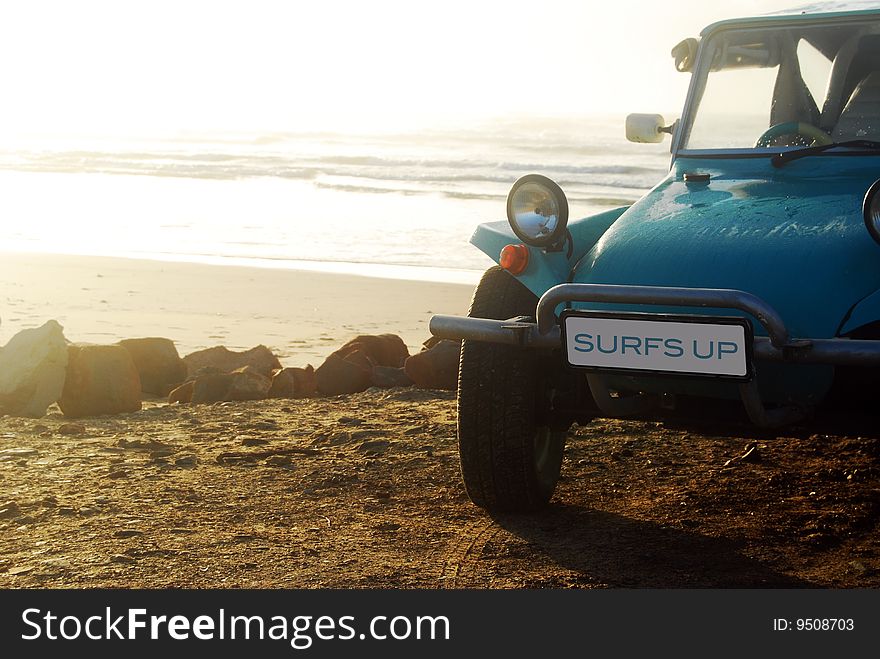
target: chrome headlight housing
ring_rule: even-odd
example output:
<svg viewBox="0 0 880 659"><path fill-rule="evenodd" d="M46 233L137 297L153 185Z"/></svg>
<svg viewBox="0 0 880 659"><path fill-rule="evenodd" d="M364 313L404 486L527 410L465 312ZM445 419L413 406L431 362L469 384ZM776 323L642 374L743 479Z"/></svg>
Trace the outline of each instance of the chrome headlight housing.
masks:
<svg viewBox="0 0 880 659"><path fill-rule="evenodd" d="M880 243L880 180L876 180L869 188L863 200L863 216L866 227L871 236L876 242Z"/></svg>
<svg viewBox="0 0 880 659"><path fill-rule="evenodd" d="M568 217L568 201L558 184L543 175L531 174L518 179L511 189L507 199L507 217L513 232L526 244L537 247L551 248L562 243L566 232Z"/></svg>

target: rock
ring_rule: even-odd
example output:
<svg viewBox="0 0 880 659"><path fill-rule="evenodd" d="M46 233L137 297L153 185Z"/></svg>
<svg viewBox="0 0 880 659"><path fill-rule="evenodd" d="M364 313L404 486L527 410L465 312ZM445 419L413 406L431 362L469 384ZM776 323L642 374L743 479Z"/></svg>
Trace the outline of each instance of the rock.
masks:
<svg viewBox="0 0 880 659"><path fill-rule="evenodd" d="M226 400L234 376L227 373L214 373L198 377L192 384L191 399L191 403L212 403Z"/></svg>
<svg viewBox="0 0 880 659"><path fill-rule="evenodd" d="M168 403L188 403L192 402L192 399L194 387L194 381L191 380L183 384L171 391L168 397Z"/></svg>
<svg viewBox="0 0 880 659"><path fill-rule="evenodd" d="M194 380L198 378L206 375L210 375L227 374L228 372L219 368L212 366L205 366L197 369L195 373L189 374L187 380Z"/></svg>
<svg viewBox="0 0 880 659"><path fill-rule="evenodd" d="M41 561L41 565L47 571L41 576L54 575L61 575L70 571L73 566L71 562L63 558L48 558Z"/></svg>
<svg viewBox="0 0 880 659"><path fill-rule="evenodd" d="M244 446L252 446L265 445L269 443L269 440L263 438L255 437L241 437L241 444Z"/></svg>
<svg viewBox="0 0 880 659"><path fill-rule="evenodd" d="M366 390L371 384L371 379L374 363L363 351L355 350L342 355L338 351L331 354L315 372L318 392L325 395L334 395L354 393Z"/></svg>
<svg viewBox="0 0 880 659"><path fill-rule="evenodd" d="M403 368L396 368L381 366L373 366L371 374L371 385L384 388L412 386L413 382Z"/></svg>
<svg viewBox="0 0 880 659"><path fill-rule="evenodd" d="M867 574L871 571L863 562L856 560L852 560L848 564L847 572L854 572L856 575L863 576ZM1 510L0 514L2 514Z"/></svg>
<svg viewBox="0 0 880 659"><path fill-rule="evenodd" d="M390 442L385 440L370 440L362 443L358 448L358 450L362 451L369 455L380 455L386 452L390 445Z"/></svg>
<svg viewBox="0 0 880 659"><path fill-rule="evenodd" d="M364 353L374 365L395 368L402 367L409 356L408 348L399 336L392 334L382 334L380 335L360 335L349 341L336 352L343 357L357 351Z"/></svg>
<svg viewBox="0 0 880 659"><path fill-rule="evenodd" d="M252 366L257 372L266 377L271 377L273 371L283 368L276 357L266 346L260 345L249 350L241 352L234 352L223 346L219 346L195 352L183 358L190 377L194 376L202 367L213 367L219 369L219 371L228 373L245 366Z"/></svg>
<svg viewBox="0 0 880 659"><path fill-rule="evenodd" d="M165 450L170 453L173 452L173 447L170 446L154 439L134 439L130 440L122 437L115 444L117 447L126 449L155 451L156 450Z"/></svg>
<svg viewBox="0 0 880 659"><path fill-rule="evenodd" d="M408 349L400 337L392 334L362 335L350 341L329 356L315 372L318 392L325 395L333 395L346 394L364 391L372 385L373 370L375 366L397 368L402 366L408 355Z"/></svg>
<svg viewBox="0 0 880 659"><path fill-rule="evenodd" d="M364 369L371 371L376 364L374 360L365 352L360 350L354 350L345 355L344 359Z"/></svg>
<svg viewBox="0 0 880 659"><path fill-rule="evenodd" d="M113 533L113 537L118 538L125 538L134 537L138 536L143 535L143 531L135 529L119 529Z"/></svg>
<svg viewBox="0 0 880 659"><path fill-rule="evenodd" d="M442 340L430 340L425 344L426 348L419 353L410 357L406 361L404 368L406 374L418 388L456 390L457 384L460 350L460 341Z"/></svg>
<svg viewBox="0 0 880 659"><path fill-rule="evenodd" d="M805 535L802 540L807 543L819 547L826 547L834 541L834 537L830 534L823 532L813 532Z"/></svg>
<svg viewBox="0 0 880 659"><path fill-rule="evenodd" d="M278 370L273 374L271 386L267 394L267 398L303 398L315 396L317 392L317 381L314 368L310 364L303 368L297 368L289 367Z"/></svg>
<svg viewBox="0 0 880 659"><path fill-rule="evenodd" d="M254 367L246 366L230 373L210 373L197 377L192 384L191 403L211 403L225 401L234 401L257 400L265 398L271 386L271 380L260 373Z"/></svg>
<svg viewBox="0 0 880 659"><path fill-rule="evenodd" d="M325 441L331 446L338 446L350 443L352 439L351 433L347 432L339 432L333 434L329 437L325 437L323 441Z"/></svg>
<svg viewBox="0 0 880 659"><path fill-rule="evenodd" d="M57 432L62 435L69 436L80 436L85 434L86 428L82 423L65 423L58 427Z"/></svg>
<svg viewBox="0 0 880 659"><path fill-rule="evenodd" d="M120 345L99 345L73 344L68 347L68 363L67 374L59 405L65 416L73 418L138 411L141 407L141 384L137 369L128 351Z"/></svg>
<svg viewBox="0 0 880 659"><path fill-rule="evenodd" d="M233 377L231 383L227 396L224 400L231 401L262 400L266 398L271 386L272 382L269 377L263 375L251 366L245 366L232 372Z"/></svg>
<svg viewBox="0 0 880 659"><path fill-rule="evenodd" d="M275 399L280 398L286 399L294 397L296 387L293 368L283 368L274 372L272 376L272 382L267 397Z"/></svg>
<svg viewBox="0 0 880 659"><path fill-rule="evenodd" d="M258 420L254 422L247 425L246 427L250 429L257 430L279 430L278 423L273 419L265 419L263 420Z"/></svg>
<svg viewBox="0 0 880 659"><path fill-rule="evenodd" d="M8 570L8 574L12 576L16 576L21 574L25 574L34 570L34 566L22 566L14 568Z"/></svg>
<svg viewBox="0 0 880 659"><path fill-rule="evenodd" d="M194 455L187 455L178 457L174 460L174 464L179 467L191 467L197 465L197 457Z"/></svg>
<svg viewBox="0 0 880 659"><path fill-rule="evenodd" d="M143 391L154 395L165 396L175 387L184 381L187 375L187 366L180 357L173 342L169 339L152 337L123 340L119 342L130 354L139 374Z"/></svg>
<svg viewBox="0 0 880 659"><path fill-rule="evenodd" d="M0 414L37 418L44 416L48 407L59 399L63 389L68 361L67 343L61 325L51 319L39 328L23 330L12 337L0 355Z"/></svg>
<svg viewBox="0 0 880 659"><path fill-rule="evenodd" d="M0 503L0 519L12 519L20 516L21 512L18 504L14 501L8 501L4 503Z"/></svg>

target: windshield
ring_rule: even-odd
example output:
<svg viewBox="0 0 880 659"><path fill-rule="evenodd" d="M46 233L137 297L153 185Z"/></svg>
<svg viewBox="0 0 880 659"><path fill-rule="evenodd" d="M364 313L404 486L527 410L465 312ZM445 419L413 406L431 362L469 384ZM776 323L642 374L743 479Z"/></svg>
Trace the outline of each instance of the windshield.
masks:
<svg viewBox="0 0 880 659"><path fill-rule="evenodd" d="M682 143L684 149L775 149L854 140L880 140L880 20L861 20L856 23L835 23L817 26L722 30L712 35L704 42L696 75L690 122Z"/></svg>

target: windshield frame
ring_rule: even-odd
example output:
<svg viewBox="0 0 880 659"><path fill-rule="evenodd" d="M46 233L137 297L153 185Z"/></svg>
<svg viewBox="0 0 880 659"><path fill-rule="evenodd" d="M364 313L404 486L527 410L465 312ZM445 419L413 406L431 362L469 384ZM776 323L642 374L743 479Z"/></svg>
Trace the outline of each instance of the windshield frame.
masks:
<svg viewBox="0 0 880 659"><path fill-rule="evenodd" d="M672 161L678 157L749 158L767 158L773 154L802 149L803 146L742 147L725 147L690 149L683 146L689 137L698 108L696 102L705 90L711 64L709 53L713 48L716 39L722 38L726 33L753 30L784 30L794 28L808 28L852 24L863 25L869 20L880 26L880 11L865 11L842 15L824 14L809 18L802 16L791 16L782 21L779 17L732 21L713 24L705 29L698 44L695 66L693 70L680 120L671 145ZM823 152L821 156L865 154L863 150L841 148Z"/></svg>

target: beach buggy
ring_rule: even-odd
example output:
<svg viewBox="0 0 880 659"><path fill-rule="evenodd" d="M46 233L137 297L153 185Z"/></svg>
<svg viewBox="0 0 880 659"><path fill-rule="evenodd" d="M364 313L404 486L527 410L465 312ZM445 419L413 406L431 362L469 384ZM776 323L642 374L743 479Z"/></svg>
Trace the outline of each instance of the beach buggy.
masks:
<svg viewBox="0 0 880 659"><path fill-rule="evenodd" d="M669 174L635 204L569 222L567 200L557 184L537 174L516 181L507 199L507 221L479 225L471 242L497 261L476 287L468 317L434 316L430 331L441 338L463 339L458 386L458 434L462 473L469 496L478 505L493 511L526 511L546 505L557 483L568 427L596 416L628 417L710 398L740 400L751 421L764 428L796 422L830 395L863 396L871 406L880 395L880 169L880 10L806 13L724 21L707 27L698 39L686 39L672 50L677 69L692 76L682 117L668 126L660 115L630 115L625 123L628 140L657 143L670 134L672 159Z"/></svg>

